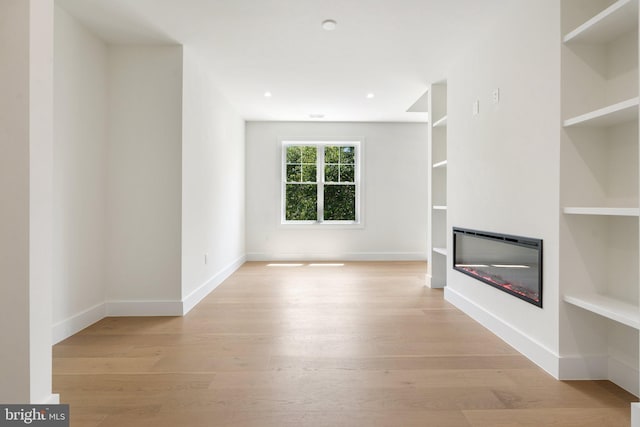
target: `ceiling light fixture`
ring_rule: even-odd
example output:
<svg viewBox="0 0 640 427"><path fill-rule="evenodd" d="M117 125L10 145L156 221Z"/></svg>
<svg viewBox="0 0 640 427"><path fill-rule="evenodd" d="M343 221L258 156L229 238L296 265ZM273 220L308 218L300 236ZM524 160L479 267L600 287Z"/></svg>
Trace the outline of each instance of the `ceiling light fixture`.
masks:
<svg viewBox="0 0 640 427"><path fill-rule="evenodd" d="M264 97L268 98L272 97L272 93L268 91L264 93Z"/></svg>
<svg viewBox="0 0 640 427"><path fill-rule="evenodd" d="M375 96L375 94L373 93L369 93L365 96L369 99L373 99Z"/></svg>
<svg viewBox="0 0 640 427"><path fill-rule="evenodd" d="M337 25L336 21L331 19L328 19L322 22L322 28L327 31L334 31Z"/></svg>

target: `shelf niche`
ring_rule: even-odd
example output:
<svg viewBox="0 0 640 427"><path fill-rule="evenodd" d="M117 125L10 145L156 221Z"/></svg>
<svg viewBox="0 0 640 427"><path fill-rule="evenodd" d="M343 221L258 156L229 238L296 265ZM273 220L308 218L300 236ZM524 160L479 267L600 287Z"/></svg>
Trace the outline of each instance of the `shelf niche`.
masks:
<svg viewBox="0 0 640 427"><path fill-rule="evenodd" d="M562 122L560 156L560 194L562 210L560 216L560 293L564 302L560 307L560 353L578 361L569 367L570 375L586 379L608 379L636 395L640 394L640 306L639 224L640 216L639 142L638 127L639 106L638 41L638 0L561 0L562 43L561 50L561 108Z"/></svg>

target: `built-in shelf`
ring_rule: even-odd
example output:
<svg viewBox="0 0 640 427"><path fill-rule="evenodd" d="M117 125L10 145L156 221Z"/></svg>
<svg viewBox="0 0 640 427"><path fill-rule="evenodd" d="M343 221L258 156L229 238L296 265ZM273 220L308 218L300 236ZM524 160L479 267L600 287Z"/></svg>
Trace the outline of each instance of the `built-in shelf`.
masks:
<svg viewBox="0 0 640 427"><path fill-rule="evenodd" d="M431 250L436 253L442 255L447 256L447 249L445 248L441 248L435 247Z"/></svg>
<svg viewBox="0 0 640 427"><path fill-rule="evenodd" d="M445 81L433 83L429 86L429 108L431 123L427 131L427 151L430 167L427 171L427 179L430 189L427 196L427 201L429 208L427 223L429 230L427 238L427 246L429 247L427 268L428 286L432 288L442 288L446 286L447 274L449 267L446 246L447 227L448 223L447 212L447 174L448 170L447 153L447 85Z"/></svg>
<svg viewBox="0 0 640 427"><path fill-rule="evenodd" d="M637 26L638 12L638 0L619 0L606 9L567 34L562 40L566 43L572 42L589 43L606 43L614 39Z"/></svg>
<svg viewBox="0 0 640 427"><path fill-rule="evenodd" d="M447 160L446 160L433 164L433 167L434 169L437 168L445 167L447 164Z"/></svg>
<svg viewBox="0 0 640 427"><path fill-rule="evenodd" d="M581 293L573 295L564 295L564 301L568 303L636 329L640 329L640 307L605 295L594 293Z"/></svg>
<svg viewBox="0 0 640 427"><path fill-rule="evenodd" d="M445 116L441 118L433 123L433 127L443 127L447 125L447 117L445 114Z"/></svg>
<svg viewBox="0 0 640 427"><path fill-rule="evenodd" d="M562 212L566 214L577 215L588 215L611 216L640 216L640 209L636 208L627 208L605 207L565 207Z"/></svg>
<svg viewBox="0 0 640 427"><path fill-rule="evenodd" d="M639 98L635 97L615 104L568 119L564 121L564 127L581 126L606 127L638 119L638 114Z"/></svg>
<svg viewBox="0 0 640 427"><path fill-rule="evenodd" d="M638 40L639 0L559 0L562 32L560 47L560 101L562 105L559 156L561 205L558 254L561 281L559 288L561 299L559 353L573 356L559 367L559 375L589 379L607 379L638 395L640 389L638 375L640 312L638 269L638 222L640 218L638 182L638 128L640 105L638 86ZM610 361L600 368L594 369L589 365L594 354Z"/></svg>

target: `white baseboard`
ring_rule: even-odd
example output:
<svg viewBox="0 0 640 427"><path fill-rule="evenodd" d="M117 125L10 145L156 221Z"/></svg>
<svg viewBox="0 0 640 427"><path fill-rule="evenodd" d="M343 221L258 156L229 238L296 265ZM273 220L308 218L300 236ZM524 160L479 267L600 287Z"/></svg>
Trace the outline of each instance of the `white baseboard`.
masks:
<svg viewBox="0 0 640 427"><path fill-rule="evenodd" d="M449 287L445 287L445 299L451 303L485 327L550 374L558 379L558 355L557 355L540 343L534 340L519 330L473 302L458 292Z"/></svg>
<svg viewBox="0 0 640 427"><path fill-rule="evenodd" d="M142 301L106 301L106 316L111 317L128 317L175 316L182 316L182 302L178 300L172 301Z"/></svg>
<svg viewBox="0 0 640 427"><path fill-rule="evenodd" d="M593 355L589 356L564 356L559 358L558 379L563 380L600 380L607 379L608 375L608 356L604 355Z"/></svg>
<svg viewBox="0 0 640 427"><path fill-rule="evenodd" d="M427 273L426 275L425 273L425 286L431 288L432 282L432 275Z"/></svg>
<svg viewBox="0 0 640 427"><path fill-rule="evenodd" d="M193 308L204 298L246 262L247 257L243 255L216 274L207 281L192 292L182 300L182 314L185 315Z"/></svg>
<svg viewBox="0 0 640 427"><path fill-rule="evenodd" d="M108 301L94 306L79 313L52 326L52 346L66 339L106 317L147 316L182 316L182 307L183 305L181 301Z"/></svg>
<svg viewBox="0 0 640 427"><path fill-rule="evenodd" d="M618 359L609 356L608 361L608 379L637 397L640 396L640 371L637 366L632 366Z"/></svg>
<svg viewBox="0 0 640 427"><path fill-rule="evenodd" d="M640 427L640 403L632 403L631 406L631 427Z"/></svg>
<svg viewBox="0 0 640 427"><path fill-rule="evenodd" d="M58 394L52 394L46 398L41 402L37 402L36 404L49 405L56 405L60 403L60 395Z"/></svg>
<svg viewBox="0 0 640 427"><path fill-rule="evenodd" d="M335 253L264 253L254 252L247 254L247 261L426 261L427 259L427 254L423 252L357 252Z"/></svg>
<svg viewBox="0 0 640 427"><path fill-rule="evenodd" d="M52 346L60 342L108 316L117 317L134 316L182 316L186 314L199 302L234 272L246 261L246 257L242 256L216 274L181 301L108 301L98 304L53 325L52 330Z"/></svg>
<svg viewBox="0 0 640 427"><path fill-rule="evenodd" d="M106 310L105 303L100 303L68 318L62 321L55 323L52 327L52 344L54 345L62 341L71 336L102 319L106 316Z"/></svg>
<svg viewBox="0 0 640 427"><path fill-rule="evenodd" d="M426 286L432 289L442 289L446 287L446 283L439 284L434 281L433 277L434 276L430 274L426 274L425 278L426 282Z"/></svg>

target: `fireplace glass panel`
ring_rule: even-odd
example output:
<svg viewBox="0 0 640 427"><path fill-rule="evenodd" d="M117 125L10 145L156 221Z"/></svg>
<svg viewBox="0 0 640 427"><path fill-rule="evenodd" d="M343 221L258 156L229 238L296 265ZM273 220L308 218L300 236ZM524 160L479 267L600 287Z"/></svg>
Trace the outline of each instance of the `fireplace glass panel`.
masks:
<svg viewBox="0 0 640 427"><path fill-rule="evenodd" d="M454 228L454 269L540 307L542 306L542 244L542 240L500 234Z"/></svg>

